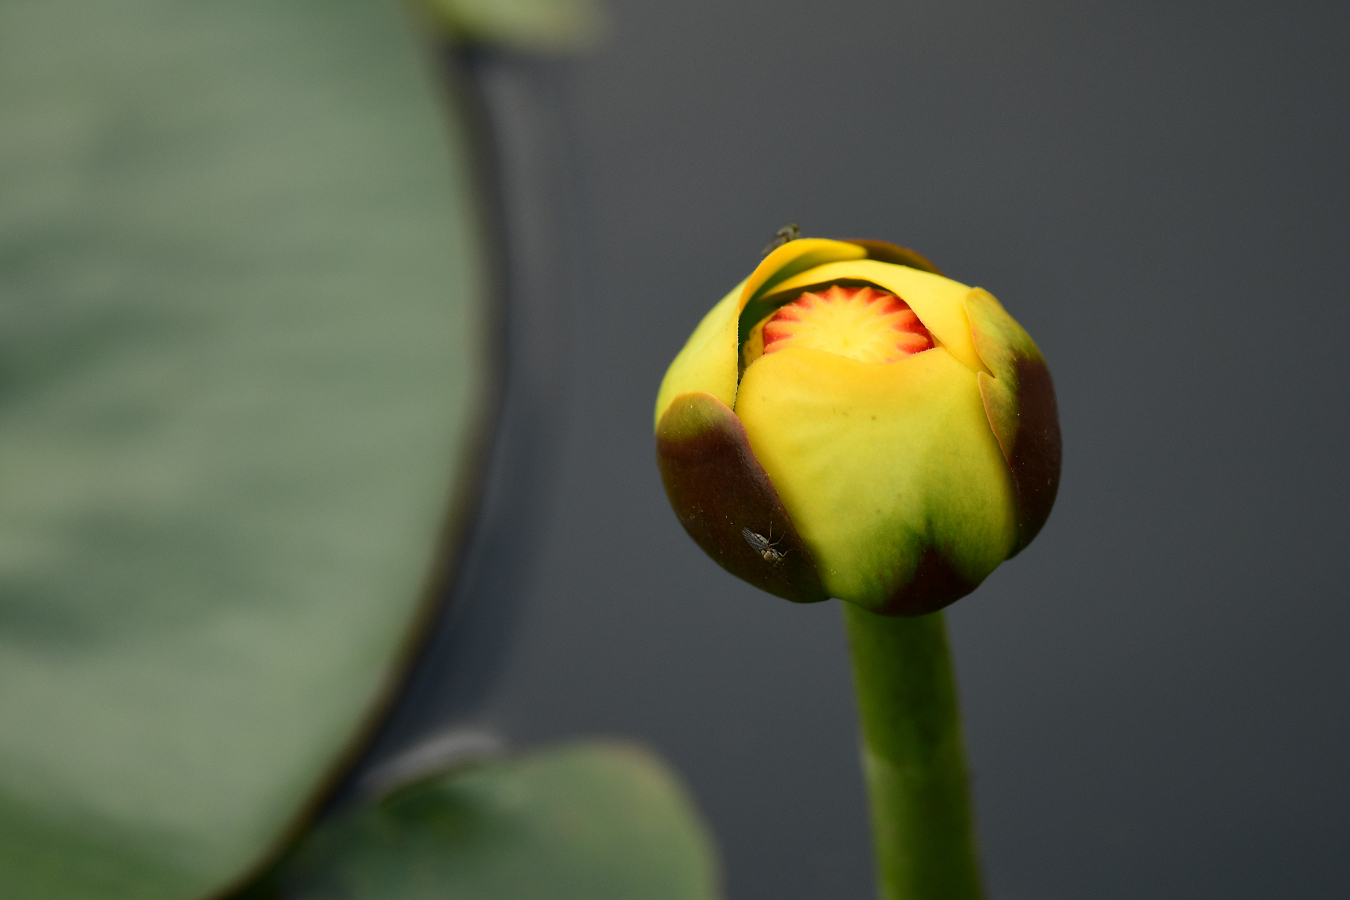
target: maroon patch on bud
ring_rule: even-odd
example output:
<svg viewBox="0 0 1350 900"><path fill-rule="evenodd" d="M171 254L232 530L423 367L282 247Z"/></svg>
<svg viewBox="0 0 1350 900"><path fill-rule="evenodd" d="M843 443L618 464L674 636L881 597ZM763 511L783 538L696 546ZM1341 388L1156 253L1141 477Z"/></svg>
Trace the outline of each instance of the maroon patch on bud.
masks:
<svg viewBox="0 0 1350 900"><path fill-rule="evenodd" d="M937 549L929 547L924 552L909 583L902 589L887 597L880 608L868 610L881 615L913 617L937 611L955 602L973 591L979 583L972 583L960 576Z"/></svg>
<svg viewBox="0 0 1350 900"><path fill-rule="evenodd" d="M1018 516L1018 543L1013 556L1030 543L1045 524L1055 500L1061 473L1062 449L1056 399L1049 370L1044 360L1018 357L1014 362L1018 409L1018 425L1011 447L1003 447L1013 480Z"/></svg>
<svg viewBox="0 0 1350 900"><path fill-rule="evenodd" d="M883 262L902 265L943 276L941 270L923 256L912 250L885 241L857 239L843 241L862 247L867 253L867 258Z"/></svg>
<svg viewBox="0 0 1350 900"><path fill-rule="evenodd" d="M730 573L772 594L798 603L827 600L814 563L767 475L752 452L744 427L731 409L710 394L698 392L678 396L663 415L657 429L657 461L668 498L685 530L705 552Z"/></svg>

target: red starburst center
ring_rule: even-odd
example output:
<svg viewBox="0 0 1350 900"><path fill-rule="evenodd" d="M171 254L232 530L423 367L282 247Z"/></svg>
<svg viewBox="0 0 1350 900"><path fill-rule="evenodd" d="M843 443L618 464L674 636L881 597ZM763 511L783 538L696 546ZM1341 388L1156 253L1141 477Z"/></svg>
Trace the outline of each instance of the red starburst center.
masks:
<svg viewBox="0 0 1350 900"><path fill-rule="evenodd" d="M801 347L829 352L865 362L880 363L893 362L932 348L934 344L932 336L910 307L897 295L868 286L850 287L836 285L820 292L807 292L779 309L763 326L763 353L767 354L790 347Z"/></svg>

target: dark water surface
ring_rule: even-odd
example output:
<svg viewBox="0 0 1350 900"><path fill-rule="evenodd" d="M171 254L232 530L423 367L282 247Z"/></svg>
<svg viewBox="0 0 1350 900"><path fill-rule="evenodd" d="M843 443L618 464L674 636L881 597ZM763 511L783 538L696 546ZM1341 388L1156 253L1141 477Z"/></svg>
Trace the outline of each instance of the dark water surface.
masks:
<svg viewBox="0 0 1350 900"><path fill-rule="evenodd" d="M834 603L796 608L734 581L699 552L668 509L653 461L652 406L661 374L703 313L758 262L760 248L784 222L800 222L805 235L884 238L919 249L960 281L989 288L1037 339L1056 377L1064 435L1064 473L1057 507L1036 543L950 612L991 893L996 899L1341 897L1349 880L1350 606L1346 584L1348 408L1340 365L1349 324L1346 7L1340 5L880 3L701 3L613 3L613 39L568 82L591 265L569 326L571 431L557 451L562 484L541 533L541 558L515 644L486 716L521 743L577 733L635 733L658 747L686 776L723 845L732 900L869 897L870 859L842 618Z"/></svg>

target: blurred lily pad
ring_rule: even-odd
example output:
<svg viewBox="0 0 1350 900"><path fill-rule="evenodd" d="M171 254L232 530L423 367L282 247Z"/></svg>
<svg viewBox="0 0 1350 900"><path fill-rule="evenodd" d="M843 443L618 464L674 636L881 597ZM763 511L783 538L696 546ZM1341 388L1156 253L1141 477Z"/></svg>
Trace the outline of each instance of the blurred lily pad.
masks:
<svg viewBox="0 0 1350 900"><path fill-rule="evenodd" d="M0 896L166 900L197 897L237 877L276 843L353 738L395 669L438 556L445 515L465 486L453 482L480 411L485 373L483 275L461 124L448 114L430 62L395 2L339 0L205 4L182 0L8 0L0 12L0 561Z"/></svg>
<svg viewBox="0 0 1350 900"><path fill-rule="evenodd" d="M237 900L550 900L712 900L720 896L717 863L710 838L684 790L657 759L635 746L609 743L578 743L540 752L468 765L400 789L377 803L350 812L318 828L266 882Z"/></svg>
<svg viewBox="0 0 1350 900"><path fill-rule="evenodd" d="M588 49L598 43L605 31L605 23L599 0L422 0L428 9L454 34L463 39L525 51L564 53Z"/></svg>

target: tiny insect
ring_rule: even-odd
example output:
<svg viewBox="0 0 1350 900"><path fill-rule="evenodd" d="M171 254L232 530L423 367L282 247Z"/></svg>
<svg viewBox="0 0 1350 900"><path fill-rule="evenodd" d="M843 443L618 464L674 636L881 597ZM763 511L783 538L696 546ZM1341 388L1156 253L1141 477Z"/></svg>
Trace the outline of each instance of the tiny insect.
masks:
<svg viewBox="0 0 1350 900"><path fill-rule="evenodd" d="M789 551L781 551L776 548L782 539L778 541L772 540L772 532L770 528L770 536L766 537L747 528L742 528L742 535L749 546L764 561L774 567L780 566Z"/></svg>
<svg viewBox="0 0 1350 900"><path fill-rule="evenodd" d="M800 238L800 230L798 224L792 223L779 229L775 234L774 239L763 249L763 255L767 255L779 247L787 243Z"/></svg>

